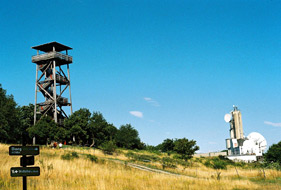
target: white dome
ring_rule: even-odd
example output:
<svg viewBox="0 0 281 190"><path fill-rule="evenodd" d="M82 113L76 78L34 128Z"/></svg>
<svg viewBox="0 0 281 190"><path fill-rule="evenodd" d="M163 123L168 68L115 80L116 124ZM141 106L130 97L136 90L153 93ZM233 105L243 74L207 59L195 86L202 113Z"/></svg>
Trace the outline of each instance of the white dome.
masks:
<svg viewBox="0 0 281 190"><path fill-rule="evenodd" d="M265 150L267 146L267 143L265 139L261 134L256 132L251 132L247 137L248 140L244 141L242 149L242 153L245 154L251 154L253 153L257 155L257 156L261 156L262 154Z"/></svg>
<svg viewBox="0 0 281 190"><path fill-rule="evenodd" d="M255 145L255 142L252 140L245 140L242 147L242 154L252 154L253 153L253 149Z"/></svg>
<svg viewBox="0 0 281 190"><path fill-rule="evenodd" d="M263 150L265 150L267 146L267 142L265 138L259 133L255 132L250 133L247 137L248 139L252 139L255 143L259 145L259 147Z"/></svg>

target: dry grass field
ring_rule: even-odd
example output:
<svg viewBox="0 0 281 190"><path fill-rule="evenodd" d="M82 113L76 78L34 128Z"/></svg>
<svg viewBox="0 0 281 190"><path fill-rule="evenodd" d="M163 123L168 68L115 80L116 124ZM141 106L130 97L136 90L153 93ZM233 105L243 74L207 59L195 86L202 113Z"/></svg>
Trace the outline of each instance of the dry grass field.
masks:
<svg viewBox="0 0 281 190"><path fill-rule="evenodd" d="M221 171L208 168L203 165L196 163L185 169L180 166L166 170L183 175L178 176L151 172L139 170L128 166L129 160L122 152L117 155L104 155L101 151L88 149L76 148L54 149L41 147L39 155L35 157L35 166L40 166L42 174L38 177L27 177L28 186L28 190L107 190L164 190L210 189L214 190L219 189L274 189L281 189L281 172L274 170L265 170L266 180L260 169L246 169L238 168L239 179L235 168L230 168ZM22 177L10 177L10 168L19 166L19 156L9 156L8 151L8 145L0 144L0 190L18 190L22 189ZM77 153L78 157L68 160L62 159L61 156L74 151ZM97 162L92 161L86 156L89 154L94 155L98 158ZM150 163L151 167L156 167L161 168L158 163ZM218 172L221 172L220 181L216 177Z"/></svg>

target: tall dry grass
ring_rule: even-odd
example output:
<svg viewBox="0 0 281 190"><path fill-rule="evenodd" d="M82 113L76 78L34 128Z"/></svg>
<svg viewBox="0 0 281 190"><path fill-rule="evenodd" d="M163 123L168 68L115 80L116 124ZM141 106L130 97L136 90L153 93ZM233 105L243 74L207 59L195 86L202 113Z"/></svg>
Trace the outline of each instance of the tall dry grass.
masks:
<svg viewBox="0 0 281 190"><path fill-rule="evenodd" d="M112 158L122 160L128 159L122 154L110 156L105 156L99 150L67 149L57 149L41 148L40 155L35 157L35 165L41 167L41 175L38 177L28 177L28 190L36 190L83 190L142 190L146 189L153 190L167 190L205 189L210 188L215 190L218 189L281 189L280 185L272 184L266 185L259 183L255 183L247 179L239 180L234 178L236 172L232 169L223 171L221 181L215 178L210 176L215 175L215 170L202 167L193 168L195 167L188 168L183 171L179 168L175 169L184 174L190 174L196 170L199 178L179 177L143 171L132 168L124 164L118 163L108 160L108 158ZM0 144L0 190L13 190L22 189L22 178L15 178L10 177L10 167L19 166L19 156L8 156L8 145ZM72 151L79 152L79 157L72 160L62 160L60 156ZM95 154L100 160L96 163L90 161L85 155L87 154ZM257 171L240 171L242 175L255 176ZM280 177L280 172L273 171L272 176Z"/></svg>

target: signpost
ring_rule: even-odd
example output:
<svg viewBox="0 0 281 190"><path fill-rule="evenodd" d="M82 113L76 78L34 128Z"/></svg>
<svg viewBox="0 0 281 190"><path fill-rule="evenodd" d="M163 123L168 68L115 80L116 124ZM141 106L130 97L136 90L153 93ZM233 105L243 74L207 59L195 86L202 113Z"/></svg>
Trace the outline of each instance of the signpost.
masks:
<svg viewBox="0 0 281 190"><path fill-rule="evenodd" d="M26 146L26 136L28 135L27 133L23 133L22 146L10 146L9 149L9 155L14 156L22 156L20 159L20 165L23 167L13 167L10 169L10 173L11 177L23 177L23 190L27 190L27 176L39 176L40 174L40 168L38 167L25 167L29 165L34 165L34 157L35 155L39 155L39 146Z"/></svg>
<svg viewBox="0 0 281 190"><path fill-rule="evenodd" d="M31 157L26 157L24 160L24 157L21 157L20 160L20 165L24 167L24 166L33 165L34 165L34 156L29 156Z"/></svg>
<svg viewBox="0 0 281 190"><path fill-rule="evenodd" d="M11 177L16 177L31 176L39 176L40 174L40 168L38 167L13 167L10 169L11 175Z"/></svg>
<svg viewBox="0 0 281 190"><path fill-rule="evenodd" d="M19 155L39 155L39 146L10 146L9 149L9 155L13 156L14 155L18 156Z"/></svg>

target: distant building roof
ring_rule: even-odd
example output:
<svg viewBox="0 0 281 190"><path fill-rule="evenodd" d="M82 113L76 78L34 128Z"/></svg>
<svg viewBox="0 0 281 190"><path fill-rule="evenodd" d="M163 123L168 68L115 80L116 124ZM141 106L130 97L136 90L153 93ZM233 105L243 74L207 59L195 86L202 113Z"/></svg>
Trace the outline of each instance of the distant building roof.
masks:
<svg viewBox="0 0 281 190"><path fill-rule="evenodd" d="M39 51L48 52L53 51L53 47L55 47L55 51L58 52L66 50L70 50L73 48L64 45L57 42L51 42L49 43L48 43L32 47L32 49L41 50Z"/></svg>

